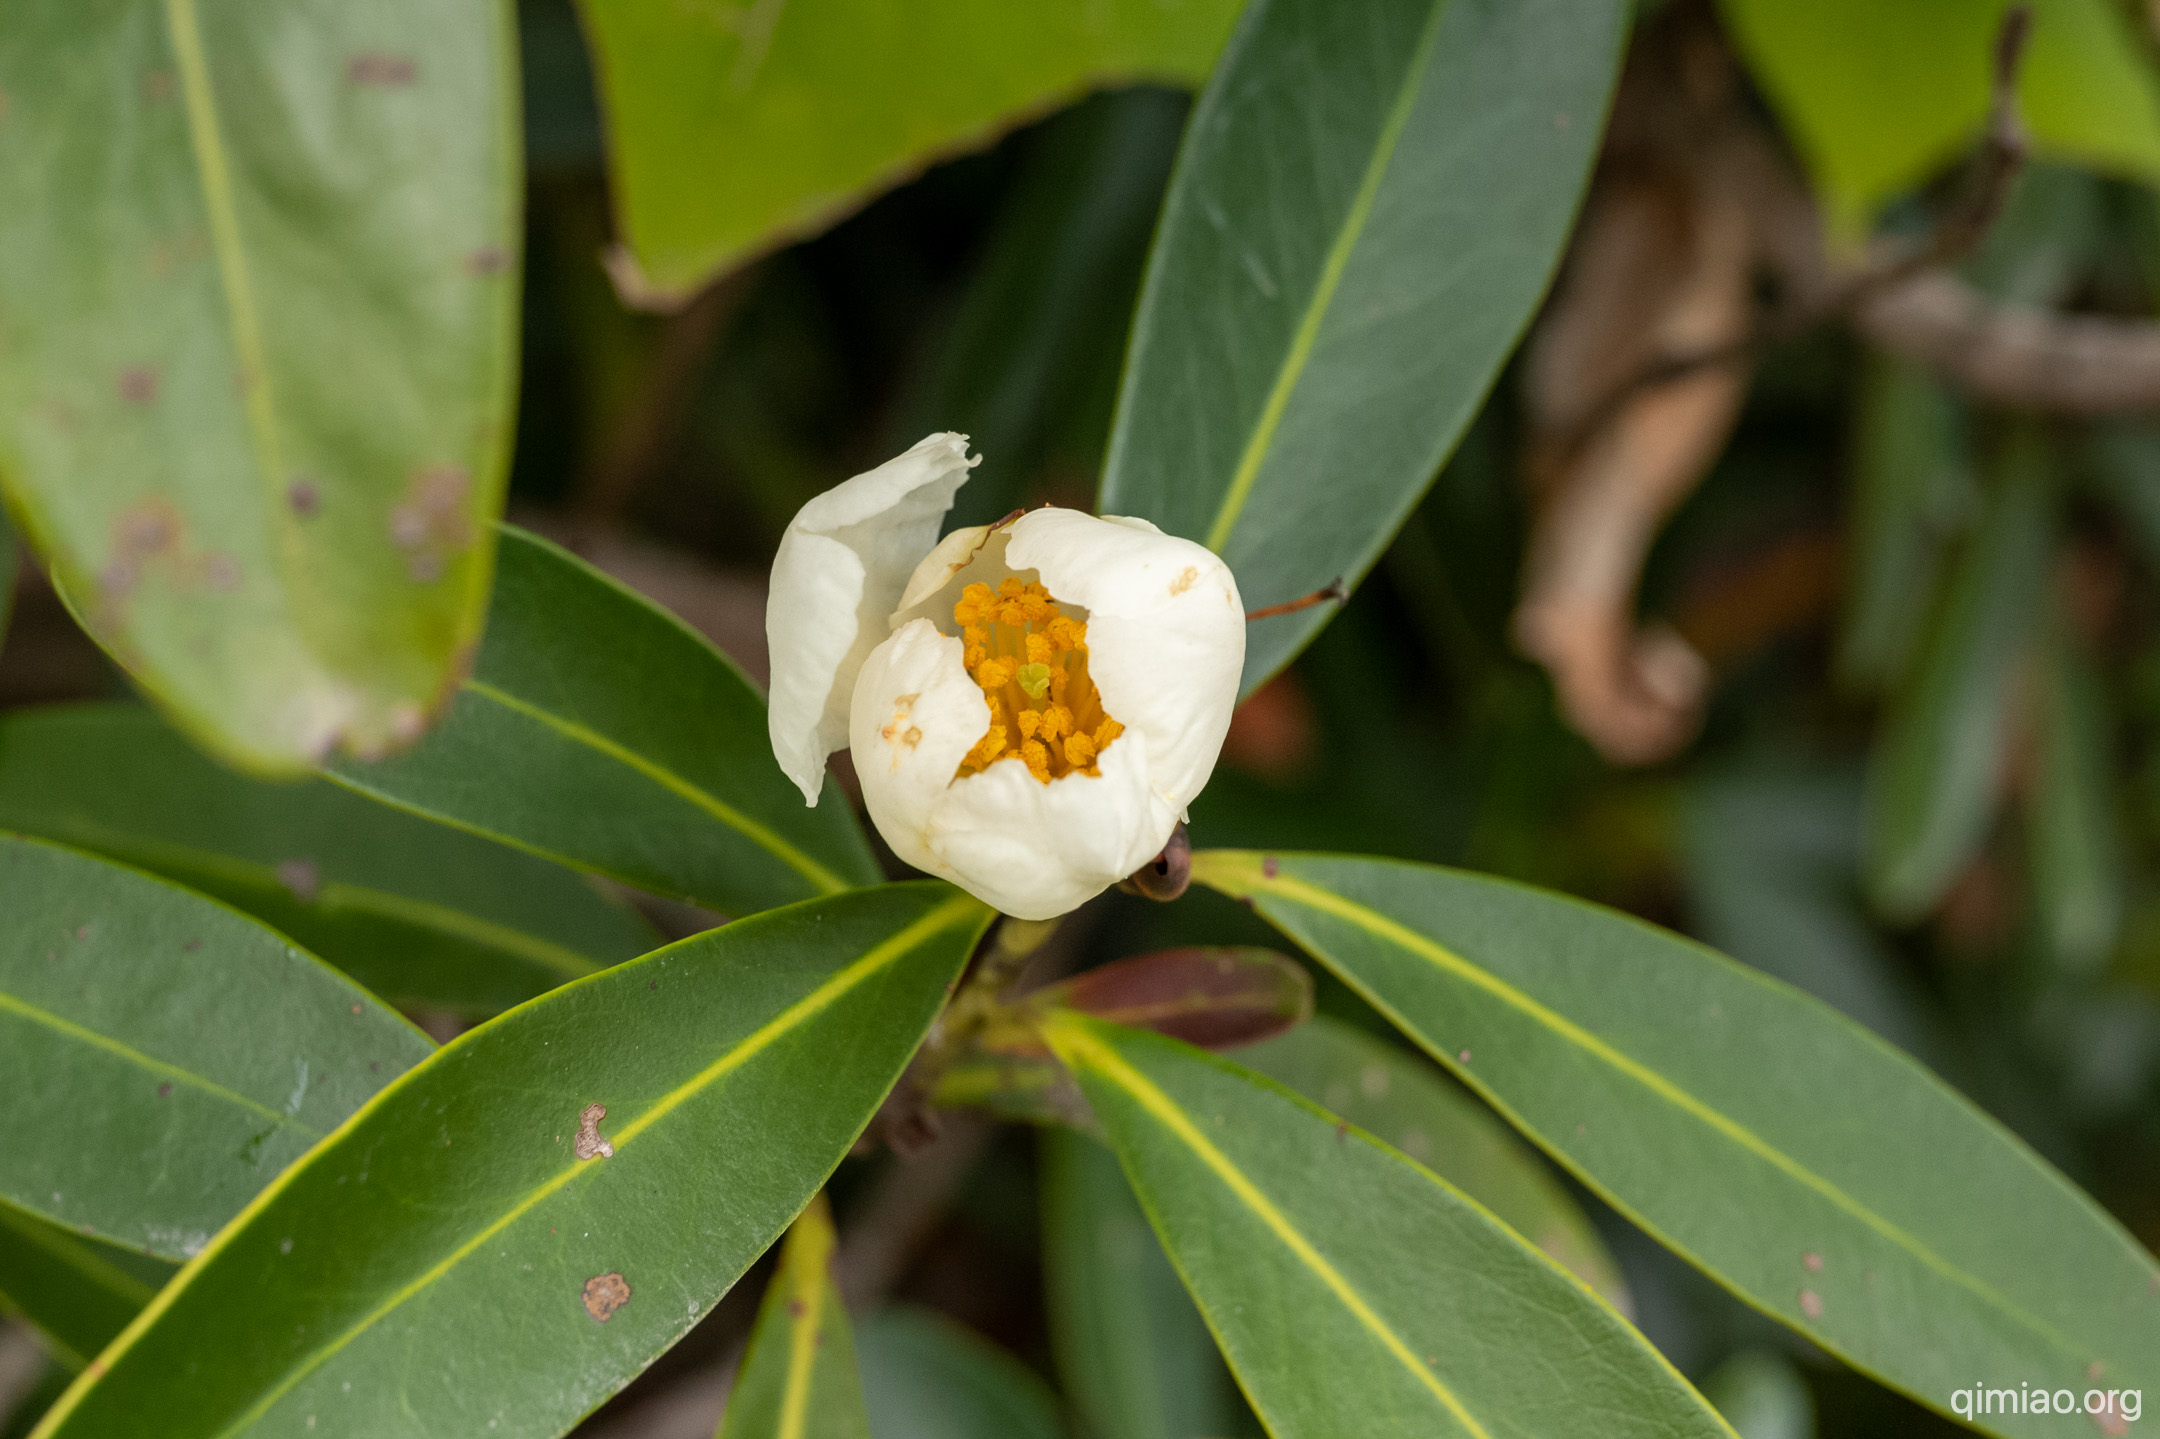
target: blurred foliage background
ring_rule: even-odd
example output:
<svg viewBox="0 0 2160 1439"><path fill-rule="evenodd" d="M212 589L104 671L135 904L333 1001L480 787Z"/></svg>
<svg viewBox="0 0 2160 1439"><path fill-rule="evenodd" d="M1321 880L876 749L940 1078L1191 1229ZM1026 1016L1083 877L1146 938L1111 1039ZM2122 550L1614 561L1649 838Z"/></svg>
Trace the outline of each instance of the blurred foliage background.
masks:
<svg viewBox="0 0 2160 1439"><path fill-rule="evenodd" d="M1747 176L1703 155L1737 132L1781 157L1799 147L1706 11L1675 1L1644 16L1598 186L1547 315L1390 551L1314 646L1245 704L1191 828L1204 845L1347 850L1471 867L1591 897L1677 928L1813 993L1926 1060L2160 1248L2160 429L2037 392L2033 403L1892 353L1875 319L1826 311L1677 382L1700 402L1639 420L1689 454L1649 477L1614 460L1597 481L1566 416L1675 308L1711 297L1776 312L1774 265L1704 261L1722 209L1751 207ZM966 431L985 458L953 520L982 523L1023 504L1091 505L1133 304L1190 96L1150 85L1098 93L921 173L822 234L749 262L668 315L626 306L600 261L614 233L590 62L569 0L526 0L520 9L529 181L522 390L510 510L675 609L761 674L763 570L789 517L808 498L938 428ZM923 1158L848 1167L836 1195L857 1283L943 1313L1047 1376L1055 1371L1043 1316L1037 1137L956 1118ZM1687 1375L1766 1416L1748 1434L1909 1435L1950 1428L1759 1318L1582 1194L1621 1263L1641 1326ZM1954 273L1989 304L2147 323L2160 305L2160 230L2151 189L2114 173L2043 161L2016 174L2000 215ZM1626 606L1589 658L1538 640L1540 578L1594 566L1595 541L1559 534L1560 497L1595 481L1611 488L1602 523L1639 530L1642 552L1603 601ZM1172 907L1107 895L1071 923L1045 963L1068 969L1177 942L1269 942L1269 930L1225 901L1197 894ZM0 666L6 707L126 691L27 566ZM592 1432L659 1435L747 1330L754 1283L588 1426ZM1947 162L1888 210L1890 232L1924 226L1960 173ZM1321 1011L1382 1031L1351 994L1323 979ZM1663 392L1646 386L1591 414L1608 429Z"/></svg>

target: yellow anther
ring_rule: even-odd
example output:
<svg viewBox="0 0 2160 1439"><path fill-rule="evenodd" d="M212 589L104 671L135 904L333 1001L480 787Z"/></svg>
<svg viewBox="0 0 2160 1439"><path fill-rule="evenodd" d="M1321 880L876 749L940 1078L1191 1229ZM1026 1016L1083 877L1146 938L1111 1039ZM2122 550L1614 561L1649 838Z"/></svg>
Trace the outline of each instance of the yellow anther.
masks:
<svg viewBox="0 0 2160 1439"><path fill-rule="evenodd" d="M958 767L956 777L978 772L1006 759L1020 759L1034 778L1045 784L1075 772L1095 776L1099 756L1124 728L1102 710L1100 696L1087 674L1086 624L1060 612L1056 600L1042 584L1009 576L994 588L981 582L967 584L952 611L963 638L963 664L984 694L991 715L985 733Z"/></svg>

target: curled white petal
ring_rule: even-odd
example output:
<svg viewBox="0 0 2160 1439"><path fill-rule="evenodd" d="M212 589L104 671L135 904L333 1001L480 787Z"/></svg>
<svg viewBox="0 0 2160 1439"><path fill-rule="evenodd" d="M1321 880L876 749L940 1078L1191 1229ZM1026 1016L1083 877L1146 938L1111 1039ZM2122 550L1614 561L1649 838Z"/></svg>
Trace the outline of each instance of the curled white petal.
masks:
<svg viewBox="0 0 2160 1439"><path fill-rule="evenodd" d="M1057 600L1087 609L1089 670L1101 694L1104 710L1146 741L1150 785L1177 816L1181 814L1210 778L1229 726L1244 662L1245 609L1230 571L1220 558L1198 543L1164 534L1145 521L1047 507L1027 514L1012 526L1003 561L1014 570L1034 570Z"/></svg>
<svg viewBox="0 0 2160 1439"><path fill-rule="evenodd" d="M913 619L871 652L858 675L851 718L851 746L867 809L894 853L916 868L947 878L1009 915L1041 920L1068 912L1150 860L1167 840L1179 816L1151 786L1145 736L1128 733L1103 752L1099 775L1074 774L1044 785L1015 761L956 779L955 770L989 724L990 709L964 667L962 641L940 633L928 619Z"/></svg>
<svg viewBox="0 0 2160 1439"><path fill-rule="evenodd" d="M781 541L772 572L766 620L772 667L767 719L772 746L782 769L813 806L823 785L826 756L848 742L850 699L861 664L888 631L887 620L972 466L964 434L931 434L907 452L814 498L794 517Z"/></svg>

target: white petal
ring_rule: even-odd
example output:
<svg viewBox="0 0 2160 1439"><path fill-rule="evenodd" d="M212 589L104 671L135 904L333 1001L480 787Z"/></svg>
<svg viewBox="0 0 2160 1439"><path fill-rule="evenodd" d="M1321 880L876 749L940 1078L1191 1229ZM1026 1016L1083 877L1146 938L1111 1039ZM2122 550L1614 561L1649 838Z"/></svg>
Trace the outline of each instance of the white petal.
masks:
<svg viewBox="0 0 2160 1439"><path fill-rule="evenodd" d="M1174 815L1181 814L1211 776L1235 706L1245 647L1245 612L1233 576L1219 557L1197 543L1163 534L1144 520L1049 508L1031 512L1013 524L1004 562L1015 570L1034 569L1053 597L1088 610L1088 666L1109 715L1146 739L1150 785ZM1105 751L1106 759L1124 744L1123 736Z"/></svg>
<svg viewBox="0 0 2160 1439"><path fill-rule="evenodd" d="M873 649L862 665L854 690L850 722L851 751L866 806L882 834L900 858L921 870L945 874L931 841L930 815L969 751L981 740L990 722L990 709L979 688L964 670L962 640L940 634L927 619L907 624Z"/></svg>
<svg viewBox="0 0 2160 1439"><path fill-rule="evenodd" d="M936 540L939 526L972 465L964 434L932 434L904 454L819 495L801 509L782 538L772 572L766 618L772 668L767 720L775 758L813 806L822 787L827 756L848 741L850 697L863 659L887 634L889 616L918 563Z"/></svg>
<svg viewBox="0 0 2160 1439"><path fill-rule="evenodd" d="M1160 852L1180 817L1151 787L1145 735L1128 732L1099 757L1100 775L1070 774L1044 785L1017 761L1000 762L979 773L954 781L931 811L930 841L946 876L1002 912L1023 919L1048 919L1068 912L1134 872Z"/></svg>
<svg viewBox="0 0 2160 1439"><path fill-rule="evenodd" d="M863 663L851 717L852 751L866 806L880 833L900 858L919 869L948 879L1007 914L1036 920L1066 913L1154 858L1179 817L1150 787L1144 736L1125 734L1102 755L1099 776L1072 774L1043 785L1017 760L998 763L980 773L955 780L958 765L988 729L989 707L964 669L962 641L939 633L926 618L905 623Z"/></svg>

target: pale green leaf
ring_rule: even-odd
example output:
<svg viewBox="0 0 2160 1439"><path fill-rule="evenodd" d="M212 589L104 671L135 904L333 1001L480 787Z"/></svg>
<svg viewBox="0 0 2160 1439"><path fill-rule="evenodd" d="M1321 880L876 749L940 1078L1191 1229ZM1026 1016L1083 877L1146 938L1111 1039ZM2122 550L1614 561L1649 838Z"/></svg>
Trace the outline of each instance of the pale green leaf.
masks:
<svg viewBox="0 0 2160 1439"><path fill-rule="evenodd" d="M1882 201L1922 181L1976 142L1988 109L1995 43L2008 0L1810 0L1720 0L1723 18L1811 170L1835 235L1849 242L1861 236ZM2042 154L2137 178L2160 179L2160 92L2124 11L2104 0L2030 0L2033 25L2019 90L2023 118Z"/></svg>
<svg viewBox="0 0 2160 1439"><path fill-rule="evenodd" d="M587 0L581 6L594 52L620 223L643 293L657 299L685 298L714 275L756 253L817 230L943 155L981 145L1005 127L1101 85L1151 79L1190 86L1204 77L1237 12L1237 0L1105 0L1085 6L1023 7L982 0L899 7L872 0L689 6L673 0Z"/></svg>
<svg viewBox="0 0 2160 1439"><path fill-rule="evenodd" d="M419 734L480 634L511 432L522 212L509 0L359 0L341 5L190 0L30 0L10 7L0 70L8 139L0 155L0 479L75 612L108 649L206 746L253 769L294 773L335 747L373 753Z"/></svg>

